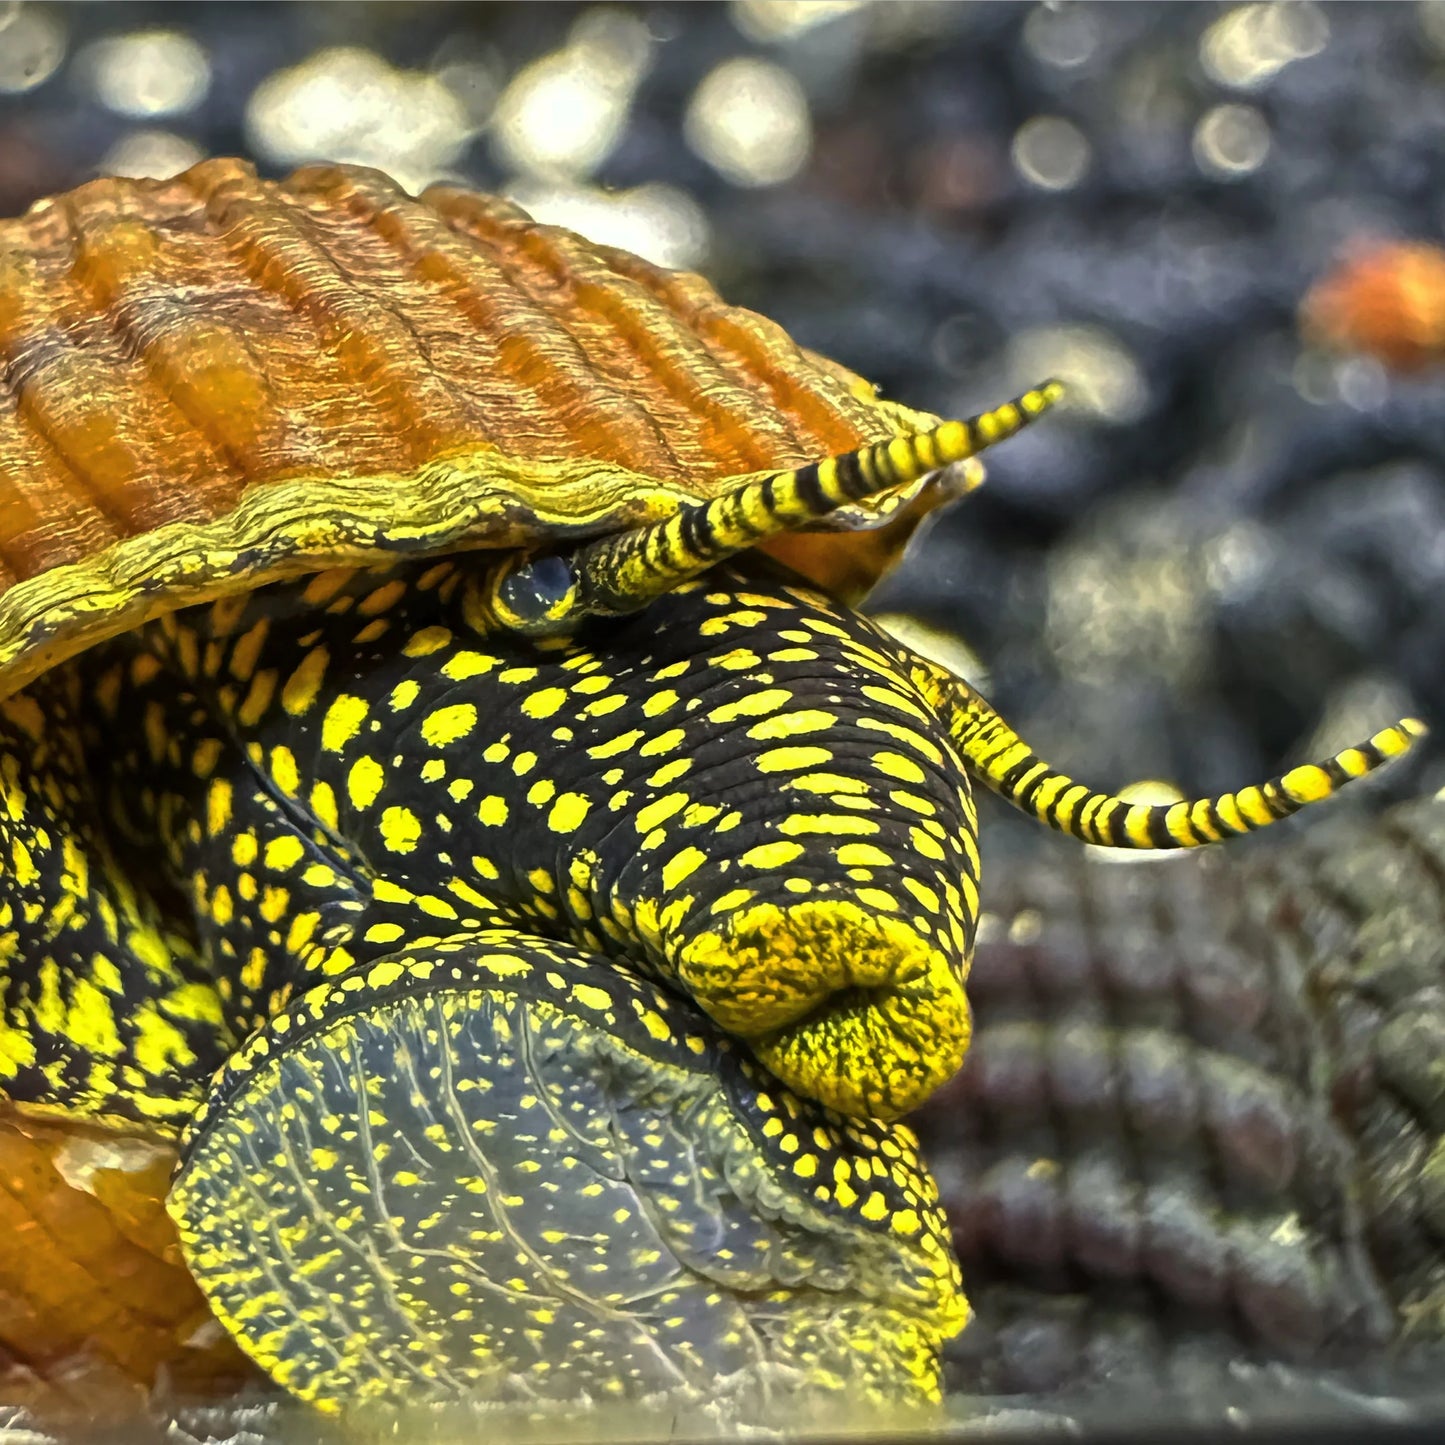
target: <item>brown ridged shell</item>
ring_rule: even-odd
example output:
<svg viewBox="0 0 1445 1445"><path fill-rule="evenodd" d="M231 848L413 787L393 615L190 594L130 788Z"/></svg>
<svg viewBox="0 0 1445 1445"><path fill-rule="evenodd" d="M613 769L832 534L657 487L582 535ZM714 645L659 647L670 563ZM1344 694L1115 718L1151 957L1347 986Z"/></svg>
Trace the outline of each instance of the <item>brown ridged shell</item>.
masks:
<svg viewBox="0 0 1445 1445"><path fill-rule="evenodd" d="M775 323L722 303L706 282L540 224L504 201L443 187L414 200L376 171L316 166L271 183L239 161L213 160L165 182L101 180L41 203L0 230L0 693L14 689L54 660L158 612L296 571L393 552L516 546L604 532L656 518L742 474L794 466L927 424L933 419L875 401L872 387L844 368L798 348ZM917 489L839 521L853 527L911 501ZM804 564L826 584L837 574L815 549Z"/></svg>

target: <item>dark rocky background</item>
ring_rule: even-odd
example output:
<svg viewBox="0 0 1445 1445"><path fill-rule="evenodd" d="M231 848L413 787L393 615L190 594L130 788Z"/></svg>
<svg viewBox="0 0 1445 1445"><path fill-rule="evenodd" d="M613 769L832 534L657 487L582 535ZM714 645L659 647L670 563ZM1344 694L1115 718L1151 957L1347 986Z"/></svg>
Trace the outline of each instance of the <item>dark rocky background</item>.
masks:
<svg viewBox="0 0 1445 1445"><path fill-rule="evenodd" d="M1445 240L1445 3L1223 4L777 3L604 5L291 4L37 4L0 0L0 215L100 173L168 174L207 154L247 153L272 175L312 157L373 163L416 188L441 177L509 191L540 216L709 275L730 300L756 308L916 407L964 415L1052 372L1072 381L1075 403L990 459L990 485L937 524L874 605L967 646L991 696L1046 756L1101 786L1152 776L1197 793L1238 786L1418 712L1437 726L1417 758L1362 786L1330 836L1348 839L1347 815L1445 786L1445 367L1398 376L1370 357L1330 355L1302 339L1297 312L1304 293L1361 239ZM1122 879L1054 902L997 871L999 907L979 984L997 991L1038 927L1069 958L1074 898L1138 891ZM1267 1365L1240 1365L1227 1341L1219 1358L1257 1418L1330 1415L1343 1399L1318 1379L1299 1395ZM1202 948L1220 904L1239 916L1240 885L1206 870L1189 906L1129 904ZM1073 869L1062 842L988 807L986 866L1031 854ZM1305 821L1235 848L1240 859L1304 847ZM1181 945L1132 937L1143 967L1175 968ZM1138 1349L1127 1323L1100 1331L1117 1363ZM944 1112L927 1125L942 1148Z"/></svg>

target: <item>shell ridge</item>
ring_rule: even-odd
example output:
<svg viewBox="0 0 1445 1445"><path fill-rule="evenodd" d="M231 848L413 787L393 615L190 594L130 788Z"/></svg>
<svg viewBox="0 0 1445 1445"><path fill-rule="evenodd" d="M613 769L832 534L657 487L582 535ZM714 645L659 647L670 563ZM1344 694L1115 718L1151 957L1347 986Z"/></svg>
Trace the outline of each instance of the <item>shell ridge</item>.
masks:
<svg viewBox="0 0 1445 1445"><path fill-rule="evenodd" d="M555 302L554 298L576 299L549 271L549 286L539 286L536 280L537 262L520 253L518 242L535 229L528 219L522 223L509 216L503 224L494 224L488 208L466 206L467 196L454 196L447 210L439 212L444 227L462 243L478 247L510 291L527 302L566 343L580 361L585 372L607 371L608 385L593 384L590 395L578 388L578 395L587 397L581 412L590 427L598 409L623 408L650 444L655 456L638 458L649 466L685 474L693 463L679 454L667 429L648 407L627 392L637 378L637 366L625 371L602 364L595 345L589 348ZM639 438L628 438L629 450L639 450ZM525 213L517 209L514 215L525 218ZM577 378L568 377L575 387Z"/></svg>
<svg viewBox="0 0 1445 1445"><path fill-rule="evenodd" d="M148 334L136 310L139 303L129 282L135 278L102 278L98 271L96 227L82 227L73 196L61 208L70 231L73 260L65 283L94 304L92 312L102 320L123 354L140 376L124 376L131 368L113 370L118 386L128 383L136 402L176 420L165 432L168 456L178 444L178 433L191 432L205 451L186 478L188 500L199 500L198 515L204 510L212 515L233 505L247 479L245 464L182 404L171 381L156 345L169 338Z"/></svg>
<svg viewBox="0 0 1445 1445"><path fill-rule="evenodd" d="M556 315L516 286L499 258L444 223L398 188L388 195L380 181L370 190L355 173L332 167L313 167L297 175L303 187L337 199L378 238L418 281L439 294L488 340L499 338L494 347L494 365L503 378L537 399L536 416L577 415L592 433L602 433L620 453L636 452L635 440L617 426L607 412L625 408L634 427L645 429L667 456L666 439L652 417L630 398L590 391L579 383L589 370L587 353ZM550 333L568 350L565 359L550 354L543 341ZM427 274L418 258L424 255L429 269L440 274ZM499 398L489 392L488 401L494 405Z"/></svg>
<svg viewBox="0 0 1445 1445"><path fill-rule="evenodd" d="M70 339L55 306L34 274L37 268L22 253L0 258L0 374L6 394L13 399L16 431L0 433L0 470L34 518L33 529L0 530L0 551L20 577L34 570L10 544L27 530L40 532L40 541L78 529L94 534L97 520L112 539L131 530L128 520L92 482L54 433L48 411L49 396L39 397L44 368L68 356L84 360L82 351ZM38 485L31 482L37 469L12 455L13 437L29 438L39 467ZM52 228L65 226L59 207L52 207ZM54 505L51 491L61 487L67 507Z"/></svg>
<svg viewBox="0 0 1445 1445"><path fill-rule="evenodd" d="M244 178L226 175L216 186L206 186L198 168L182 177L202 202L221 245L255 285L267 290L313 330L363 398L365 408L389 420L396 441L410 450L409 461L423 462L439 431L450 438L481 431L474 421L460 412L455 396L435 383L413 330L400 320L377 288L359 289L312 234L311 218L278 188L269 196L264 186L248 187Z"/></svg>
<svg viewBox="0 0 1445 1445"><path fill-rule="evenodd" d="M24 428L23 418L29 413L14 377L4 331L0 325L0 419L8 408L15 427L0 426L0 479L5 491L0 503L0 557L11 580L0 584L7 588L14 582L66 558L76 532L91 550L109 545L128 530L85 486L83 480L37 427ZM30 462L14 456L8 443L15 437L24 437L41 456ZM29 536L35 543L22 549L14 544Z"/></svg>
<svg viewBox="0 0 1445 1445"><path fill-rule="evenodd" d="M592 247L567 229L535 224L522 228L529 249L577 306L606 323L625 349L628 357L687 411L701 411L711 425L703 450L714 456L727 444L738 459L728 470L743 473L766 469L773 457L759 446L758 433L764 433L766 443L792 454L787 460L813 460L787 419L759 410L755 398L743 390L711 351L681 325L676 314L631 279L594 259ZM661 332L665 326L666 335L651 346L640 346L638 336ZM617 282L623 282L632 297L620 295ZM696 464L677 457L679 468Z"/></svg>
<svg viewBox="0 0 1445 1445"><path fill-rule="evenodd" d="M608 259L614 270L651 291L719 351L733 358L737 369L758 379L767 389L771 400L786 415L799 418L808 428L829 436L839 425L839 414L856 435L833 446L834 452L889 438L897 430L859 390L873 391L863 378L834 362L822 368L780 326L756 312L726 304L706 280L691 273L665 270L615 248L607 248ZM826 403L818 399L820 371L836 392ZM839 372L853 379L846 383Z"/></svg>

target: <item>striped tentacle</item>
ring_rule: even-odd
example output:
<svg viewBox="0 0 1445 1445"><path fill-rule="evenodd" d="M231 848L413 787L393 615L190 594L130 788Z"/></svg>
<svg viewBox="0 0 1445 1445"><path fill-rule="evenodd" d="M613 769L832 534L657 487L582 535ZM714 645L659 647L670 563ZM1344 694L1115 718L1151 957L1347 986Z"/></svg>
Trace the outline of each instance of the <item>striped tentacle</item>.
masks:
<svg viewBox="0 0 1445 1445"><path fill-rule="evenodd" d="M1304 764L1264 783L1213 797L1161 805L1133 803L1119 796L1094 791L1043 762L982 697L956 679L930 666L929 685L973 776L1023 812L1083 842L1111 847L1156 850L1194 847L1263 828L1339 791L1350 780L1364 776L1405 751L1428 730L1419 719L1407 718L1322 761Z"/></svg>
<svg viewBox="0 0 1445 1445"><path fill-rule="evenodd" d="M907 486L944 467L970 459L989 446L1015 435L1062 397L1062 385L1051 380L1001 406L966 420L947 421L930 430L899 436L796 469L746 476L711 501L683 507L663 521L591 542L567 557L510 558L491 577L482 607L491 623L533 636L566 632L587 616L619 616L638 611L687 580L765 540L820 521L839 508L893 488Z"/></svg>
<svg viewBox="0 0 1445 1445"><path fill-rule="evenodd" d="M768 538L819 521L838 508L895 487L908 485L943 467L969 459L991 445L1011 437L1049 409L1063 394L1059 383L1050 381L995 409L966 420L947 421L930 430L896 437L792 470L752 478L707 503L685 508L652 526L600 540L582 549L573 560L588 611L621 613L636 610L685 580Z"/></svg>

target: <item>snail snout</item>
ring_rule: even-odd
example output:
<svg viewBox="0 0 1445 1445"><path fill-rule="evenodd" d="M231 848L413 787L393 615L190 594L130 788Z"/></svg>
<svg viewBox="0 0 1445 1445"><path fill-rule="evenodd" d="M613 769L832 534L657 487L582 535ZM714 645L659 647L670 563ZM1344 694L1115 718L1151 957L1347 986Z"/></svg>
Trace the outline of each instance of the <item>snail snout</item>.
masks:
<svg viewBox="0 0 1445 1445"><path fill-rule="evenodd" d="M673 962L680 982L722 1027L748 1040L757 1056L788 1086L846 1114L889 1119L917 1105L960 1065L971 1029L963 985L965 959L908 920L874 912L853 898L754 903L685 941L676 950Z"/></svg>

